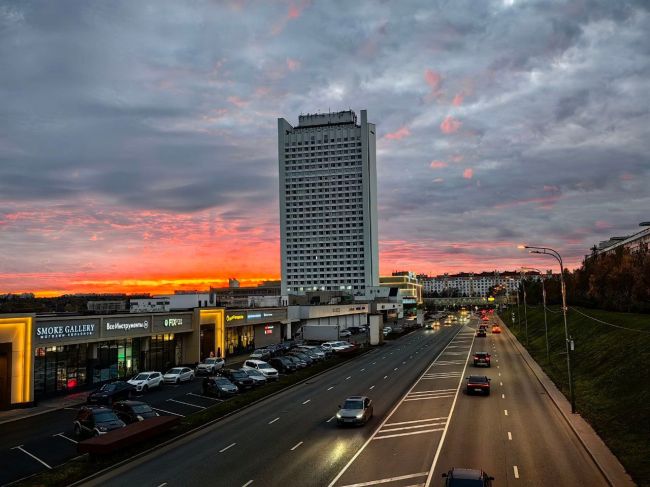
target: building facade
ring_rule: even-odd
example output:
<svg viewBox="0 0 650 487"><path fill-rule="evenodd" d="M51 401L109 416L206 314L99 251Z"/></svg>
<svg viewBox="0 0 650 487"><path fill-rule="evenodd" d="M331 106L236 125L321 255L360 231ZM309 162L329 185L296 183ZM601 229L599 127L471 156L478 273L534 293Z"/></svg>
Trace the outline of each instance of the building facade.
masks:
<svg viewBox="0 0 650 487"><path fill-rule="evenodd" d="M376 133L374 124L368 122L366 110L362 110L360 124L353 110L333 113L300 115L298 126L294 127L282 118L278 119L279 190L280 202L282 295L299 294L309 291L345 291L357 296L365 295L369 287L378 285L377 177L376 162Z"/></svg>
<svg viewBox="0 0 650 487"><path fill-rule="evenodd" d="M490 289L496 286L502 286L509 293L515 292L522 274L518 272L485 272L483 273L470 273L448 274L439 275L434 277L422 276L419 277L423 290L425 296L443 296L452 295L462 297L486 297Z"/></svg>
<svg viewBox="0 0 650 487"><path fill-rule="evenodd" d="M395 272L390 276L384 276L380 277L380 286L392 288L397 288L400 299L405 311L410 313L414 312L418 305L423 302L422 295L423 286L419 281L415 273L407 271Z"/></svg>
<svg viewBox="0 0 650 487"><path fill-rule="evenodd" d="M597 246L594 246L592 255L585 256L588 258L594 255L607 254L615 252L619 248L625 248L633 252L637 252L642 248L647 249L650 245L650 222L643 222L638 225L645 228L644 229L631 235L612 237L609 240L600 242Z"/></svg>

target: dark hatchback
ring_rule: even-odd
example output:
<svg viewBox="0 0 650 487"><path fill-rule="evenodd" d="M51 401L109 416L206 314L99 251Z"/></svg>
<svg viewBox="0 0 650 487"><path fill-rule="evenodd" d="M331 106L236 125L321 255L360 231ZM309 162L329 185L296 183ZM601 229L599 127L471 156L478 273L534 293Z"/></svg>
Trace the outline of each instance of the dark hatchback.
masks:
<svg viewBox="0 0 650 487"><path fill-rule="evenodd" d="M247 374L240 370L230 369L222 369L219 371L219 375L226 378L232 382L241 391L247 390L253 388L255 384L253 380Z"/></svg>
<svg viewBox="0 0 650 487"><path fill-rule="evenodd" d="M113 410L120 420L124 421L126 424L130 424L150 418L159 416L160 415L147 404L143 402L126 400L128 401L118 401L113 404Z"/></svg>
<svg viewBox="0 0 650 487"><path fill-rule="evenodd" d="M490 395L490 379L485 376L467 376L466 392L468 395L477 394L481 394Z"/></svg>
<svg viewBox="0 0 650 487"><path fill-rule="evenodd" d="M294 356L308 365L312 365L314 361L314 359L310 357L310 356L306 354L301 352L297 352L293 351L286 355Z"/></svg>
<svg viewBox="0 0 650 487"><path fill-rule="evenodd" d="M443 472L442 477L446 479L444 485L447 487L491 487L494 477L489 476L481 470L458 468L453 468L445 474Z"/></svg>
<svg viewBox="0 0 650 487"><path fill-rule="evenodd" d="M208 377L203 380L202 385L202 391L203 395L216 396L214 397L221 398L230 397L236 395L239 391L238 387L226 377L218 376L214 377Z"/></svg>
<svg viewBox="0 0 650 487"><path fill-rule="evenodd" d="M125 427L125 423L111 410L105 407L99 406L82 406L79 410L73 424L73 433L78 438L89 436L96 437L107 433L113 430Z"/></svg>
<svg viewBox="0 0 650 487"><path fill-rule="evenodd" d="M307 363L295 356L291 355L284 355L286 356L282 357L288 360L295 365L296 369L306 368L307 364Z"/></svg>
<svg viewBox="0 0 650 487"><path fill-rule="evenodd" d="M117 382L108 383L103 385L97 390L90 393L87 398L87 404L99 404L112 405L115 401L130 399L133 395L135 391L135 387L134 386L123 381L115 381Z"/></svg>
<svg viewBox="0 0 650 487"><path fill-rule="evenodd" d="M276 358L271 358L268 362L271 366L277 370L282 373L290 373L295 371L297 367L292 361L285 357L274 357Z"/></svg>

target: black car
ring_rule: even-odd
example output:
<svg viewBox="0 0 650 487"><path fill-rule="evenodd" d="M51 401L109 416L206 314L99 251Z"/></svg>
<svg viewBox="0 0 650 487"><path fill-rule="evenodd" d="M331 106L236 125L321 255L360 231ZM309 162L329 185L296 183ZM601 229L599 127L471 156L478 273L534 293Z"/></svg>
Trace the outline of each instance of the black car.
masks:
<svg viewBox="0 0 650 487"><path fill-rule="evenodd" d="M314 361L314 359L313 359L306 354L301 352L293 351L286 355L294 356L307 364L305 365L312 365Z"/></svg>
<svg viewBox="0 0 650 487"><path fill-rule="evenodd" d="M99 404L112 405L115 401L130 399L133 395L136 387L124 381L115 381L117 382L108 383L103 385L97 390L90 393L87 398L87 404Z"/></svg>
<svg viewBox="0 0 650 487"><path fill-rule="evenodd" d="M205 377L202 383L202 391L203 395L214 396L218 398L224 398L233 396L239 392L237 385L233 384L229 379L223 376L218 376L214 377Z"/></svg>
<svg viewBox="0 0 650 487"><path fill-rule="evenodd" d="M443 473L442 476L445 480L445 487L491 487L494 477L488 476L484 471L480 470L460 468L453 468L446 473Z"/></svg>
<svg viewBox="0 0 650 487"><path fill-rule="evenodd" d="M79 410L73 424L73 429L74 435L78 438L85 436L92 436L96 437L126 426L124 422L110 409L100 406L82 406Z"/></svg>
<svg viewBox="0 0 650 487"><path fill-rule="evenodd" d="M271 366L277 370L282 373L288 373L292 372L296 370L296 365L285 357L276 357L275 358L271 358L268 362Z"/></svg>
<svg viewBox="0 0 650 487"><path fill-rule="evenodd" d="M466 388L466 392L468 395L477 394L481 394L490 395L490 381L491 379L486 376L468 376L467 379Z"/></svg>
<svg viewBox="0 0 650 487"><path fill-rule="evenodd" d="M479 329L476 334L476 337L480 337L485 338L487 335L485 329Z"/></svg>
<svg viewBox="0 0 650 487"><path fill-rule="evenodd" d="M219 375L225 377L238 387L240 391L248 390L253 388L255 384L253 380L247 374L240 370L230 369L222 369L219 371Z"/></svg>
<svg viewBox="0 0 650 487"><path fill-rule="evenodd" d="M298 369L305 368L307 365L307 363L297 357L293 355L288 354L283 357L284 358L285 358L291 362L295 365L297 370Z"/></svg>
<svg viewBox="0 0 650 487"><path fill-rule="evenodd" d="M118 418L127 424L130 424L150 418L159 416L160 415L147 404L143 402L126 400L127 401L118 401L113 404L113 411L117 414Z"/></svg>

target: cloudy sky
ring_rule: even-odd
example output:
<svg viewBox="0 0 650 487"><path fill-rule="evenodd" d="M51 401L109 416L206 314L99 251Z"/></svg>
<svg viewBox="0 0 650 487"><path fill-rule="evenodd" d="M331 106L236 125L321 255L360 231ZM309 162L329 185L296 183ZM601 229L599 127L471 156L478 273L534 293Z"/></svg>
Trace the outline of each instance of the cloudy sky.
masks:
<svg viewBox="0 0 650 487"><path fill-rule="evenodd" d="M209 1L37 2L4 0L0 5L0 292L33 291L47 293L201 289L236 275L244 284L279 276L277 117L296 123L300 112L368 109L370 121L377 123L381 275L400 269L428 273L512 269L519 265L550 266L553 262L516 250L519 242L556 247L574 268L592 245L611 236L638 232L638 222L650 219L650 12L647 1L426 0L422 1Z"/></svg>

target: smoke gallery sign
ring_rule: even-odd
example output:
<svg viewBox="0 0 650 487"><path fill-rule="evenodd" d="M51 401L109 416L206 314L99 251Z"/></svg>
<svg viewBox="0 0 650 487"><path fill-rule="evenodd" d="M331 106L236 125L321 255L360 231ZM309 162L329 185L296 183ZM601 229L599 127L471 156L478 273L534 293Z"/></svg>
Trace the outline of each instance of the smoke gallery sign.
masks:
<svg viewBox="0 0 650 487"><path fill-rule="evenodd" d="M54 341L58 341L82 338L99 338L99 319L84 319L82 320L50 321L42 322L37 322L35 329L36 342Z"/></svg>

